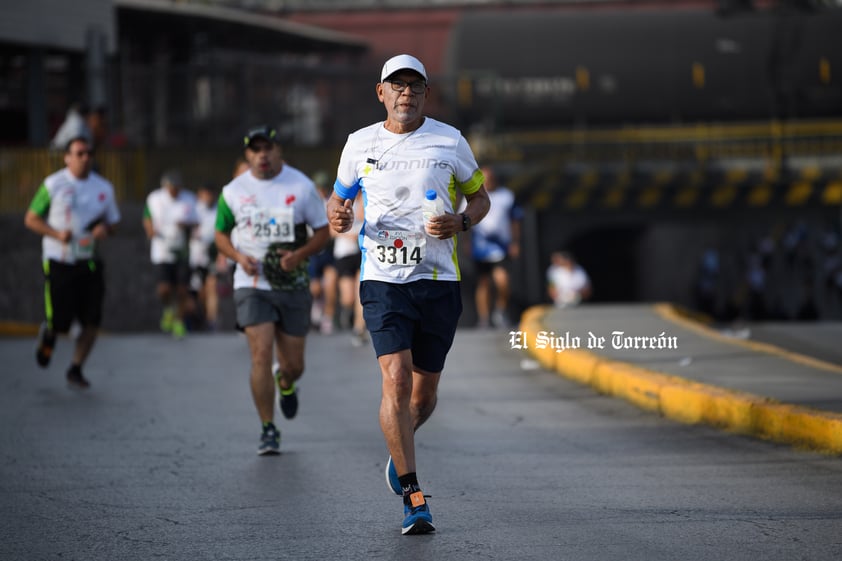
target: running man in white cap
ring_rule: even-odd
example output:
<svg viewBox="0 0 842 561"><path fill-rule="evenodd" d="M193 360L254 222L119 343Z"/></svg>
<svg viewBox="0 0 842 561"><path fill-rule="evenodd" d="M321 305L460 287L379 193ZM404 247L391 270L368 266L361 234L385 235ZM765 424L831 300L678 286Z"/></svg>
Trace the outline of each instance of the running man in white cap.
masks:
<svg viewBox="0 0 842 561"><path fill-rule="evenodd" d="M359 238L362 254L360 295L367 327L380 365L382 380L380 423L391 456L386 465L386 476L390 489L404 500L403 534L422 534L434 531L430 510L416 475L414 432L430 417L436 405L438 384L462 309L456 236L481 220L489 210L489 199L473 152L458 129L423 115L424 105L430 93L426 69L418 59L404 53L386 61L375 93L386 109L387 119L350 134L341 156L333 194L328 204L328 218L335 232L348 232L354 222L353 201L361 189L364 203L364 226ZM443 202L444 213L425 222L421 204L430 191ZM468 202L464 212L456 215L457 190Z"/></svg>

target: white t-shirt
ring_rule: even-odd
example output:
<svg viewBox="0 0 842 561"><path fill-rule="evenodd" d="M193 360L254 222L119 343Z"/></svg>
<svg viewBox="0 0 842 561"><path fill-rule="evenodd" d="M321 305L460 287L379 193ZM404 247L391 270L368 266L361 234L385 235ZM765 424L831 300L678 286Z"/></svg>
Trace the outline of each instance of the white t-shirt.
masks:
<svg viewBox="0 0 842 561"><path fill-rule="evenodd" d="M196 227L193 231L189 246L189 261L191 267L201 267L206 268L210 266L210 246L214 241L216 214L216 205L209 205L203 201L197 201L196 206L196 212L198 221Z"/></svg>
<svg viewBox="0 0 842 561"><path fill-rule="evenodd" d="M198 223L198 217L196 211L196 197L194 193L181 189L174 198L166 188L161 187L149 193L146 203L145 216L151 219L155 234L151 240L150 253L152 263L157 264L174 263L180 259L186 259L188 250L188 228Z"/></svg>
<svg viewBox="0 0 842 561"><path fill-rule="evenodd" d="M350 134L341 155L334 191L343 199L354 198L362 188L365 220L360 236L360 245L362 253L361 280L377 280L396 283L404 283L421 279L461 281L457 257L455 237L442 241L426 235L421 207L426 191L433 188L444 204L445 212L454 212L458 189L465 195L473 194L482 186L483 178L468 143L457 129L426 116L421 127L407 134L390 133L381 121Z"/></svg>
<svg viewBox="0 0 842 561"><path fill-rule="evenodd" d="M472 257L479 262L495 263L500 262L507 256L512 239L512 221L522 220L522 211L516 203L514 194L507 188L501 186L489 191L490 208L483 220L471 229L472 241Z"/></svg>
<svg viewBox="0 0 842 561"><path fill-rule="evenodd" d="M547 280L557 290L555 304L560 307L578 304L581 299L580 294L590 283L588 276L580 265L575 265L572 270L556 265L552 265L548 268L547 275Z"/></svg>
<svg viewBox="0 0 842 561"><path fill-rule="evenodd" d="M236 232L238 251L262 261L272 244L290 244L299 246L306 243L306 227L310 226L313 230L328 226L324 203L314 184L305 174L285 163L281 172L270 180L257 179L251 172L241 174L224 187L217 208L216 230L230 233ZM255 288L268 290L272 288L261 267L257 276L248 276L238 264L234 276L234 288ZM306 275L306 263L302 263L294 274L299 278Z"/></svg>
<svg viewBox="0 0 842 561"><path fill-rule="evenodd" d="M96 222L101 221L108 225L116 224L121 219L112 184L96 173L92 171L86 179L78 179L68 169L64 168L46 178L33 199L30 209L43 218L53 228L60 231L72 230L72 239L67 244L47 235L42 238L42 251L43 259L50 259L65 263L73 263L97 257L95 241L91 232L92 227Z"/></svg>

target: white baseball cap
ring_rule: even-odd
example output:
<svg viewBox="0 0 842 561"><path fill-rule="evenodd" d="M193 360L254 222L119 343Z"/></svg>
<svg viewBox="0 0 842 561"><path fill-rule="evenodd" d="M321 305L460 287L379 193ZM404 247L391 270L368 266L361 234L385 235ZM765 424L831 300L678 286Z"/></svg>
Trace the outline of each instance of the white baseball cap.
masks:
<svg viewBox="0 0 842 561"><path fill-rule="evenodd" d="M401 70L411 70L416 72L422 76L425 81L428 81L427 74L424 65L416 58L407 54L401 54L388 59L383 67L381 74L381 82L385 81L389 76Z"/></svg>

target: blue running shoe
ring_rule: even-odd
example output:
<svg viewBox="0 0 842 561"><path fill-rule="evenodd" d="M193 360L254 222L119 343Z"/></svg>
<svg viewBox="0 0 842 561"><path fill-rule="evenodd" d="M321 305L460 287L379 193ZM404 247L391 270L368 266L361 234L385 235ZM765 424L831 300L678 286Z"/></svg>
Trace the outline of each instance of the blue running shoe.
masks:
<svg viewBox="0 0 842 561"><path fill-rule="evenodd" d="M279 446L281 434L279 430L273 424L269 424L263 429L257 455L276 455L280 454Z"/></svg>
<svg viewBox="0 0 842 561"><path fill-rule="evenodd" d="M386 464L385 475L388 488L395 494L402 497L402 490L398 475L394 466L391 456L390 456Z"/></svg>
<svg viewBox="0 0 842 561"><path fill-rule="evenodd" d="M402 526L402 535L414 535L430 533L436 531L432 523L432 517L429 508L421 491L418 491L410 496L410 504L404 504L404 511L405 517Z"/></svg>

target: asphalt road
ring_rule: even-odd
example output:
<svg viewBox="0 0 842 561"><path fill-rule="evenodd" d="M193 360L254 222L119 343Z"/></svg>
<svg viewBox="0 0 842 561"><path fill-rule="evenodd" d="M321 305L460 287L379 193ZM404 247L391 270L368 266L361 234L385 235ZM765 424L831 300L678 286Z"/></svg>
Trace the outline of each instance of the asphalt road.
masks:
<svg viewBox="0 0 842 561"><path fill-rule="evenodd" d="M379 376L371 348L354 349L346 336L312 336L308 341L308 366L300 386L301 410L294 422L280 421L283 454L274 458L256 456L259 427L248 390L246 341L238 334L195 336L179 342L160 335L102 336L85 372L94 386L85 393L65 388L64 375L71 343L60 339L53 366L43 371L34 365L32 339L0 339L0 560L15 560L408 560L683 560L829 560L842 558L842 460L705 428L678 424L544 371L520 368L525 355L509 347L507 332L460 330L444 375L437 412L418 434L420 480L429 500L438 532L424 536L401 536L401 501L387 491L382 472L387 455L378 426Z"/></svg>

